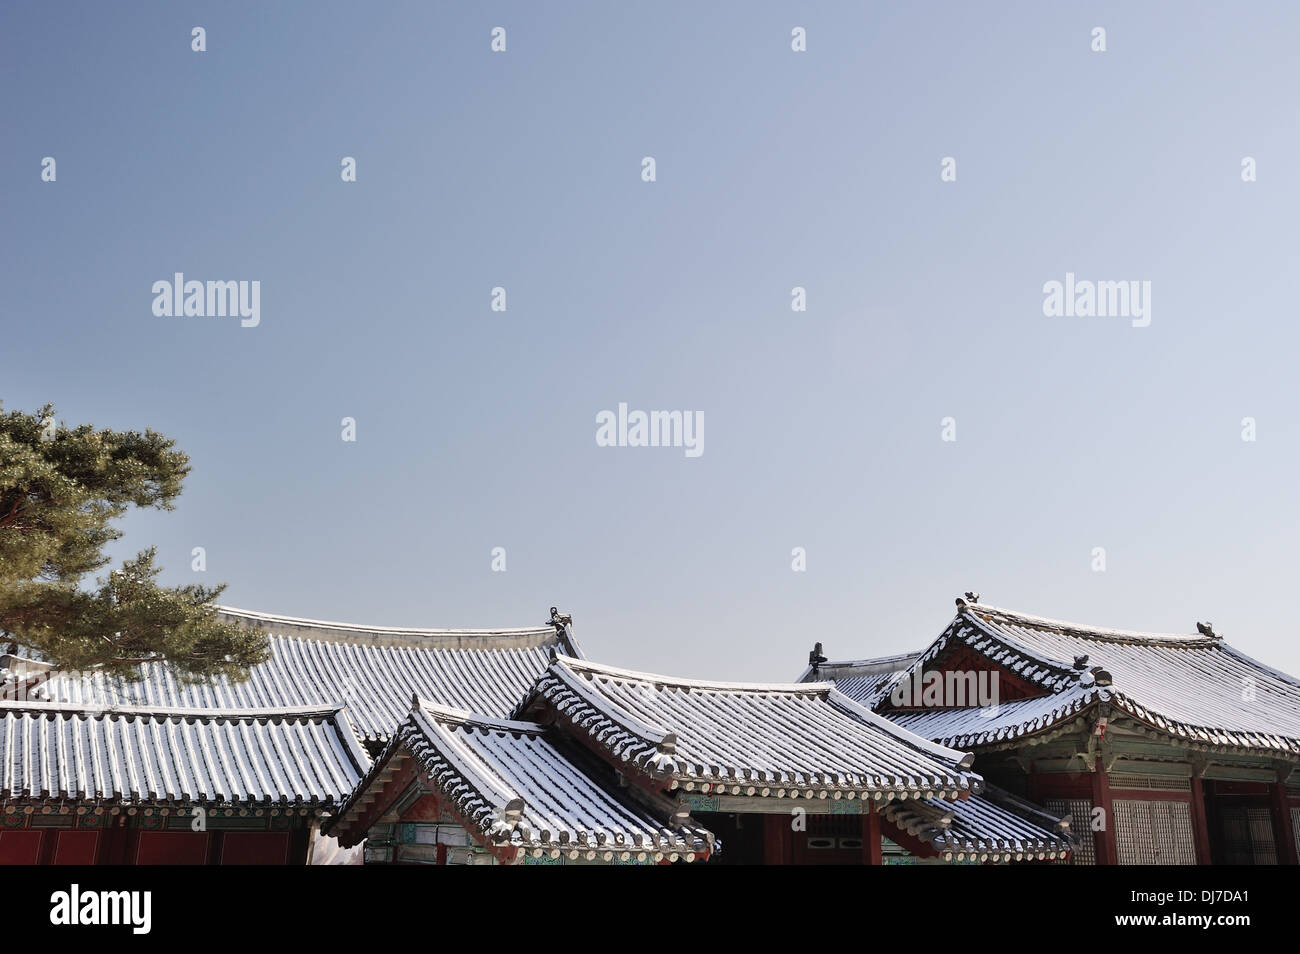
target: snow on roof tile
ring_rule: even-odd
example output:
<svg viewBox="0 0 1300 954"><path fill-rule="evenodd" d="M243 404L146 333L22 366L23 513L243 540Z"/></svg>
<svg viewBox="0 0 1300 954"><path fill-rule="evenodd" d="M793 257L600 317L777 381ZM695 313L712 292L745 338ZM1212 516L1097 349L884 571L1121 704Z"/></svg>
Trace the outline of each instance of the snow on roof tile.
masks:
<svg viewBox="0 0 1300 954"><path fill-rule="evenodd" d="M662 819L610 782L601 781L583 766L609 772L587 752L571 746L552 729L536 723L488 718L418 700L370 772L326 827L348 845L360 840L367 832L353 828L361 819L360 805L398 752L417 759L428 786L453 803L458 814L484 843L544 855L628 860L691 859L714 850L714 835L701 827ZM665 798L662 818L671 819L677 808Z"/></svg>
<svg viewBox="0 0 1300 954"><path fill-rule="evenodd" d="M1049 816L1037 807L991 785L984 793L963 801L949 802L932 799L890 803L883 808L883 815L892 823L935 848L945 860L1002 862L1029 860L1053 860L1064 857L1073 849L1068 822Z"/></svg>
<svg viewBox="0 0 1300 954"><path fill-rule="evenodd" d="M140 708L102 710L73 706L24 702L0 702L0 801L73 801L105 805L326 806L340 803L370 767L370 760L359 744L346 715L339 707L228 711Z"/></svg>
<svg viewBox="0 0 1300 954"><path fill-rule="evenodd" d="M940 710L890 713L890 719L947 744L970 746L1042 731L1096 701L1108 701L1138 719L1197 745L1294 755L1300 754L1300 682L1241 653L1217 636L1154 634L1080 625L961 600L959 614L940 637L920 655L913 668L924 668L954 642L961 642L1014 670L1052 695L1038 699L1004 704L992 717L980 710ZM1112 686L1091 690L1092 671L1100 668L1110 675ZM1074 662L1087 656L1080 669Z"/></svg>
<svg viewBox="0 0 1300 954"><path fill-rule="evenodd" d="M412 692L446 705L494 715L508 715L549 663L552 648L571 653L578 651L569 634L559 635L552 626L505 630L422 630L363 626L272 616L223 607L222 617L269 630L270 659L252 669L249 680L238 684L222 678L211 683L186 685L163 663L142 664L140 681L107 680L98 672L84 679L56 673L36 690L40 699L77 704L118 706L137 705L210 709L276 708L345 703L360 736L367 740L384 741L407 713Z"/></svg>
<svg viewBox="0 0 1300 954"><path fill-rule="evenodd" d="M871 659L822 663L815 670L810 666L802 673L797 681L832 681L840 691L862 705L872 708L886 695L892 686L909 668L921 653L914 652Z"/></svg>
<svg viewBox="0 0 1300 954"><path fill-rule="evenodd" d="M826 683L762 684L707 682L635 672L560 656L539 679L532 697L518 709L523 713L548 710L606 751L617 764L625 764L673 788L710 790L722 793L800 797L959 797L981 786L979 776L969 771L970 756L936 745L881 718Z"/></svg>

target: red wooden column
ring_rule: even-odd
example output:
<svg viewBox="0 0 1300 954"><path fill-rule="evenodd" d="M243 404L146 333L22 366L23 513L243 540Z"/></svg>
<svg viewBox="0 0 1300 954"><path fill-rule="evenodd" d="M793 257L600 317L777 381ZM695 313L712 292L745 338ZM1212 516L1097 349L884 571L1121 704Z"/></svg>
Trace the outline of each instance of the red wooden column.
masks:
<svg viewBox="0 0 1300 954"><path fill-rule="evenodd" d="M303 818L298 825L290 829L288 864L301 866L306 864L307 859L310 848L313 829L312 823Z"/></svg>
<svg viewBox="0 0 1300 954"><path fill-rule="evenodd" d="M1297 865L1297 854L1295 836L1284 782L1275 782L1269 786L1269 790L1278 860L1279 864Z"/></svg>
<svg viewBox="0 0 1300 954"><path fill-rule="evenodd" d="M777 813L763 814L763 856L765 865L785 865L791 863L789 837L790 816Z"/></svg>
<svg viewBox="0 0 1300 954"><path fill-rule="evenodd" d="M863 863L867 865L881 866L882 862L882 853L880 816L874 804L871 804L867 813L862 816L863 838Z"/></svg>
<svg viewBox="0 0 1300 954"><path fill-rule="evenodd" d="M1194 772L1191 779L1191 800L1190 804L1195 848L1198 865L1209 865L1213 863L1208 827L1208 818L1202 777Z"/></svg>
<svg viewBox="0 0 1300 954"><path fill-rule="evenodd" d="M1103 809L1104 826L1101 831L1095 833L1097 865L1114 865L1118 863L1114 826L1113 811L1107 772L1102 768L1099 758L1098 764L1092 773L1092 803L1095 808L1099 807Z"/></svg>
<svg viewBox="0 0 1300 954"><path fill-rule="evenodd" d="M217 866L222 864L225 851L225 831L220 829L208 830L208 845L206 865ZM305 863L305 859L301 863Z"/></svg>
<svg viewBox="0 0 1300 954"><path fill-rule="evenodd" d="M55 850L58 838L58 829L51 828L40 831L41 839L38 854L37 865L51 865L54 861Z"/></svg>

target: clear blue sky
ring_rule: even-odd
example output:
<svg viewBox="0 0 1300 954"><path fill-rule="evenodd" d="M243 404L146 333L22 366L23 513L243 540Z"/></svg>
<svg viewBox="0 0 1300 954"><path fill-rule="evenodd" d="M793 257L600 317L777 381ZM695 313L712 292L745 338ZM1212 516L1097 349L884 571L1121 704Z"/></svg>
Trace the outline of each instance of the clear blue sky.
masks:
<svg viewBox="0 0 1300 954"><path fill-rule="evenodd" d="M0 219L1 397L9 409L55 402L66 421L162 430L189 452L195 467L176 512L131 516L118 556L157 543L168 583L191 581L190 548L206 547L209 583L228 581L226 603L297 616L428 626L529 625L558 603L601 661L692 676L779 680L797 675L814 640L841 659L919 648L940 632L965 588L996 604L1097 624L1187 632L1206 618L1243 651L1300 674L1293 599L1299 542L1296 248L1300 9L1293 4L623 4L9 3L0 11ZM196 279L261 281L261 323L153 316L151 284L178 271ZM1152 322L1043 317L1043 284L1065 276L1152 282ZM594 415L617 406L703 411L706 451L596 447ZM357 157L358 182L340 181L341 157ZM790 51L791 27L807 28L808 52ZM492 27L507 28L507 53L489 51ZM793 286L808 288L808 312L790 311ZM641 157L656 157L658 182L641 182ZM957 158L958 181L940 182L942 157ZM191 27L207 29L207 53L191 52ZM1108 52L1090 51L1092 27L1106 27ZM1258 182L1241 182L1243 156L1258 160ZM57 182L40 181L42 157L56 157ZM358 441L340 440L342 417L357 418ZM508 312L488 308L496 285L507 288ZM794 546L807 548L807 573L790 570ZM495 546L507 549L507 573L490 571ZM945 416L957 419L957 442L939 439ZM1240 440L1245 416L1257 419L1258 441ZM1106 548L1106 573L1090 567L1097 546Z"/></svg>

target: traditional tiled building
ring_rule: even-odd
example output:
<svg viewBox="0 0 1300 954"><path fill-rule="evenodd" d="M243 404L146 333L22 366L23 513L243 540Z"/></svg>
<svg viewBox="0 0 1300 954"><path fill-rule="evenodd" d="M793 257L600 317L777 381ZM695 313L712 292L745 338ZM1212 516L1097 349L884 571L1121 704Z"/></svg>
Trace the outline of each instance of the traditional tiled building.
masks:
<svg viewBox="0 0 1300 954"><path fill-rule="evenodd" d="M705 682L617 669L558 654L506 721L415 701L413 709L365 779L325 828L347 847L369 838L371 859L403 863L660 863L719 859L736 863L881 863L882 831L916 848L918 855L973 862L1064 858L1072 847L1064 825L1008 795L983 799L981 778L969 771L970 755L928 742L883 720L827 685L778 685Z"/></svg>
<svg viewBox="0 0 1300 954"><path fill-rule="evenodd" d="M0 864L302 864L308 860L312 833L323 812L337 809L371 765L344 710L337 708L248 709L236 710L119 707L113 710L27 701L0 702Z"/></svg>
<svg viewBox="0 0 1300 954"><path fill-rule="evenodd" d="M880 717L828 684L751 684L704 681L641 673L560 657L549 667L517 710L522 716L555 725L603 759L630 786L657 796L668 795L720 838L725 848L717 857L723 863L881 863L883 837L905 843L917 856L959 861L1020 861L1065 858L1071 846L1066 826L1012 797L989 797L968 753L930 742Z"/></svg>
<svg viewBox="0 0 1300 954"><path fill-rule="evenodd" d="M482 864L498 863L611 862L653 863L704 860L716 849L713 834L694 824L667 798L651 799L620 785L616 775L553 728L538 723L497 719L430 704L418 699L368 774L327 827L348 848L370 838L369 860L389 863ZM394 829L408 829L409 837L395 837Z"/></svg>
<svg viewBox="0 0 1300 954"><path fill-rule="evenodd" d="M552 651L582 654L566 627L480 630L416 629L349 625L223 609L224 619L267 629L271 656L242 683L183 684L162 663L143 664L138 682L54 671L44 663L17 655L0 655L0 862L105 863L300 863L338 856L337 844L317 832L323 812L337 809L408 712L412 692L489 715L507 715L550 662ZM196 809L203 810L207 834L190 831Z"/></svg>
<svg viewBox="0 0 1300 954"><path fill-rule="evenodd" d="M1296 864L1300 821L1300 681L1257 662L1226 643L1208 624L1199 624L1196 636L1135 633L1062 622L980 604L974 593L958 601L958 614L934 642L917 654L844 663L822 661L819 652L801 679L834 682L840 690L891 721L936 742L976 754L975 768L985 777L1057 815L1070 815L1076 832L1087 835L1072 857L1073 863ZM996 686L996 705L976 695Z"/></svg>
<svg viewBox="0 0 1300 954"><path fill-rule="evenodd" d="M1288 787L1300 754L1300 683L1239 654L1204 626L1199 637L1152 636L1077 626L983 606L970 594L950 626L924 652L881 660L830 664L819 653L796 684L745 684L685 679L602 666L584 659L565 616L541 627L510 630L411 630L323 623L226 610L226 616L269 629L272 657L241 684L183 685L155 663L131 683L79 678L12 655L0 662L0 797L0 861L142 863L155 861L300 863L364 844L366 860L383 863L760 863L1294 861L1300 792Z"/></svg>

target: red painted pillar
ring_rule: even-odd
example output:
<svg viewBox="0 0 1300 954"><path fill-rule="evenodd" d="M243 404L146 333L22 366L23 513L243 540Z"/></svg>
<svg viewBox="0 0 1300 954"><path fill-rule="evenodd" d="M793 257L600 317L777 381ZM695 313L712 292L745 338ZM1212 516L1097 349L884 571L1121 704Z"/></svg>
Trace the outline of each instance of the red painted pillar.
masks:
<svg viewBox="0 0 1300 954"><path fill-rule="evenodd" d="M765 865L784 865L791 863L791 854L788 847L789 837L790 815L773 813L763 815L763 857Z"/></svg>
<svg viewBox="0 0 1300 954"><path fill-rule="evenodd" d="M134 852L133 830L119 823L124 820L116 816L109 816L101 833L100 845L96 858L96 865L130 865L135 863Z"/></svg>
<svg viewBox="0 0 1300 954"><path fill-rule="evenodd" d="M224 830L210 830L207 834L207 846L206 865L218 866L223 863L224 847Z"/></svg>
<svg viewBox="0 0 1300 954"><path fill-rule="evenodd" d="M873 804L867 814L863 815L863 862L867 865L880 866L882 862L882 852L880 816Z"/></svg>
<svg viewBox="0 0 1300 954"><path fill-rule="evenodd" d="M1112 806L1108 776L1099 763L1092 773L1092 801L1094 808L1103 808L1103 830L1095 832L1097 865L1114 865L1118 863Z"/></svg>
<svg viewBox="0 0 1300 954"><path fill-rule="evenodd" d="M300 866L306 864L311 845L311 840L316 828L316 824L305 819L295 822L290 830L287 864Z"/></svg>
<svg viewBox="0 0 1300 954"><path fill-rule="evenodd" d="M1194 773L1191 779L1191 813L1196 856L1198 865L1209 865L1213 863L1208 827L1208 817L1202 778Z"/></svg>
<svg viewBox="0 0 1300 954"><path fill-rule="evenodd" d="M1269 786L1270 799L1273 818L1273 827L1277 844L1277 855L1279 864L1297 865L1297 853L1295 835L1284 783L1276 782Z"/></svg>

